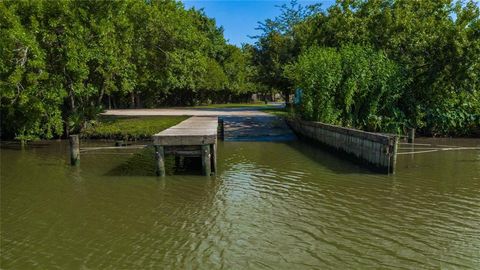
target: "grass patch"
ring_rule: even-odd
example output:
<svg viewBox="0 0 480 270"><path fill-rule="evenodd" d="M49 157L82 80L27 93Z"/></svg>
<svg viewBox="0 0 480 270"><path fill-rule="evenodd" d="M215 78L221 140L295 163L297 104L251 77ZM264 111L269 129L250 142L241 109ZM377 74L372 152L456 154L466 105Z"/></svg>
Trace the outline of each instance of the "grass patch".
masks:
<svg viewBox="0 0 480 270"><path fill-rule="evenodd" d="M98 121L92 124L83 130L81 134L83 138L87 138L98 139L98 138L109 139L136 140L151 139L151 136L159 132L177 124L182 121L188 118L188 116L157 116L135 117L124 117L102 116Z"/></svg>

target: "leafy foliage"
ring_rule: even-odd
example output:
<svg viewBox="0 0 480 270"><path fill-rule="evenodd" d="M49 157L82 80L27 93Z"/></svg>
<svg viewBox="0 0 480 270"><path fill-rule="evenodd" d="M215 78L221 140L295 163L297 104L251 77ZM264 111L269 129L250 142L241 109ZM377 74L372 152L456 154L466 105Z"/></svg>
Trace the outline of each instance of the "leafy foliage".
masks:
<svg viewBox="0 0 480 270"><path fill-rule="evenodd" d="M41 135L49 138L62 132L62 119L60 107L66 94L60 86L59 79L49 74L46 70L47 66L46 62L48 57L42 48L34 33L39 32L41 27L36 19L30 19L29 25L25 25L12 7L7 7L4 2L0 2L1 15L0 20L0 76L1 98L1 117L2 135L24 139L30 139ZM31 10L25 10L24 13L28 16ZM39 6L32 3L32 10Z"/></svg>
<svg viewBox="0 0 480 270"><path fill-rule="evenodd" d="M322 57L311 51L311 47L334 48L342 55L342 78L337 86L336 107L325 120L334 119L340 124L376 130L401 132L404 127L414 127L423 134L438 135L468 135L478 130L480 79L480 9L476 1L430 0L421 1L399 0L339 0L327 10L321 10L316 6L308 10L312 12L300 19L292 19L287 31L266 31L267 35L261 36L257 44L257 56L273 67L261 70L259 74L279 74L278 68L298 60L297 71L302 73L307 66L313 67L314 63L307 64L307 55L321 59L328 58L333 65L333 56L327 58L327 51L318 52ZM312 81L299 82L298 78L307 75L284 72L290 79L275 87L287 89L311 86ZM263 53L274 48L285 48L277 40L288 40L294 50L277 50L273 58ZM306 118L317 118L305 110L310 104L302 104ZM369 63L374 52L378 52L375 64ZM332 101L322 96L320 101L328 105ZM348 52L341 48L358 44L357 50L351 46ZM284 11L280 17L296 17ZM283 61L269 63L270 59L290 59ZM316 98L307 96L305 102L310 103ZM332 70L322 69L328 73L336 73L337 67ZM325 65L316 61L319 70ZM317 81L327 80L319 77L312 80Z"/></svg>
<svg viewBox="0 0 480 270"><path fill-rule="evenodd" d="M368 47L354 46L344 46L339 49L312 47L300 56L296 64L289 66L286 73L302 91L301 103L297 112L305 119L375 131L381 130L396 131L401 127L401 116L394 110L403 88L402 84L404 80L401 70L395 63L387 58L383 52L377 52Z"/></svg>
<svg viewBox="0 0 480 270"><path fill-rule="evenodd" d="M1 137L25 140L53 137L85 129L96 121L98 113L105 108L154 107L165 105L193 105L246 100L251 92L281 92L287 101L295 88L305 89L304 101L297 110L306 118L379 131L400 132L407 127L415 127L418 131L431 135L468 135L479 131L480 85L480 8L474 1L434 0L415 1L407 0L339 0L327 10L322 10L319 5L305 7L294 2L280 7L281 14L260 24L261 33L254 45L245 45L241 48L227 44L221 28L201 10L185 9L181 2L170 0L83 1L79 0L0 1L0 111Z"/></svg>
<svg viewBox="0 0 480 270"><path fill-rule="evenodd" d="M214 20L209 18L200 10L186 10L181 3L173 0L152 0L98 1L64 0L12 1L0 1L0 46L1 114L2 138L34 139L39 138L50 138L70 132L77 132L89 125L103 108L150 107L165 105L192 105L203 103L233 101L243 98L247 92L254 90L250 81L249 55L240 48L227 44L222 29L217 27Z"/></svg>
<svg viewBox="0 0 480 270"><path fill-rule="evenodd" d="M288 104L289 98L293 91L292 81L287 78L284 71L285 67L295 61L300 53L299 41L295 37L294 27L311 16L316 13L316 6L306 7L299 4L294 0L288 5L278 6L281 10L281 14L277 17L273 19L268 19L264 22L259 24L258 30L262 31L261 35L256 36L257 40L255 46L251 47L252 52L252 64L256 67L255 78L257 83L263 86L258 88L266 92L280 92Z"/></svg>

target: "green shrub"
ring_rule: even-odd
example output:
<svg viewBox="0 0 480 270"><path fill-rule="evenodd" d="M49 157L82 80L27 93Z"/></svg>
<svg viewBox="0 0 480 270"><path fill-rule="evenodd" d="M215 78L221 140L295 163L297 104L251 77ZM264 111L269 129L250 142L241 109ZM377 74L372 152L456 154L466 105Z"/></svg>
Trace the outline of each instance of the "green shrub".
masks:
<svg viewBox="0 0 480 270"><path fill-rule="evenodd" d="M335 109L335 99L337 90L341 80L341 60L340 56L336 50L331 48L322 48L312 47L303 54L299 56L297 63L286 68L286 75L295 81L295 86L303 90L302 95L301 102L296 110L299 115L304 119L309 120L319 121L336 124L339 117L339 111Z"/></svg>
<svg viewBox="0 0 480 270"><path fill-rule="evenodd" d="M405 121L404 113L398 109L397 103L402 94L405 83L401 68L394 62L388 59L382 51L375 51L371 48L354 45L349 45L338 49L313 47L309 49L299 57L298 61L286 69L286 75L294 81L296 87L302 89L302 98L297 110L303 119L358 128L373 131L398 132L404 129Z"/></svg>
<svg viewBox="0 0 480 270"><path fill-rule="evenodd" d="M443 100L432 105L430 108L426 109L425 120L425 127L423 128L423 132L429 135L435 136L438 135L470 135L471 132L480 131L480 92L475 92L471 93L466 92L454 95L449 99Z"/></svg>

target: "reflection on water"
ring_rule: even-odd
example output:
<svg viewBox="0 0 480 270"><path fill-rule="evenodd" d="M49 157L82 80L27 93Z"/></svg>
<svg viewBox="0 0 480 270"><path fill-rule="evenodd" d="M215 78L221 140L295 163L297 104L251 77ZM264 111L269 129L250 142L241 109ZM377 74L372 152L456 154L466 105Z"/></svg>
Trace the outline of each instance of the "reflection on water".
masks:
<svg viewBox="0 0 480 270"><path fill-rule="evenodd" d="M279 143L226 142L219 145L219 175L211 177L188 175L172 175L162 179L149 175L152 170L149 159L128 150L83 154L80 168L69 167L67 143L49 142L20 149L5 144L1 151L1 269L57 268L116 269L162 268L173 269L193 268L216 269L288 269L363 268L368 267L404 269L427 268L480 268L480 150L441 152L399 156L397 174L393 176L375 174L301 142ZM449 140L446 144L479 146L479 140Z"/></svg>

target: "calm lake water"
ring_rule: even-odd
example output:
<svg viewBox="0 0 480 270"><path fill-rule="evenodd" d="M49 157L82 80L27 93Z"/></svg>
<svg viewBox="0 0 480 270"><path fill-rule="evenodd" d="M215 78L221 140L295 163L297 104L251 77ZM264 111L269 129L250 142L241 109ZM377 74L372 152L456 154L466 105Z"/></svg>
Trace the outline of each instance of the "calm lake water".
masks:
<svg viewBox="0 0 480 270"><path fill-rule="evenodd" d="M299 141L284 143L258 142L221 142L219 146L219 174L215 177L188 175L172 175L163 179L152 176L152 160L130 154L134 150L102 151L82 154L80 168L69 167L67 142L36 143L22 150L16 145L4 144L1 150L1 256L0 268L5 269L325 269L373 268L412 269L480 269L480 150L450 151L398 156L398 173L393 176L376 174ZM480 146L480 140L443 140L434 142L450 145Z"/></svg>

